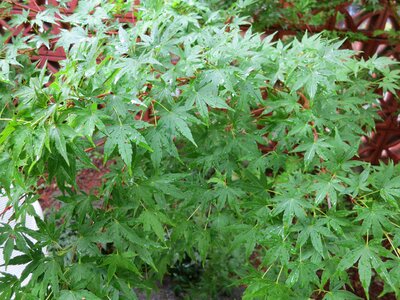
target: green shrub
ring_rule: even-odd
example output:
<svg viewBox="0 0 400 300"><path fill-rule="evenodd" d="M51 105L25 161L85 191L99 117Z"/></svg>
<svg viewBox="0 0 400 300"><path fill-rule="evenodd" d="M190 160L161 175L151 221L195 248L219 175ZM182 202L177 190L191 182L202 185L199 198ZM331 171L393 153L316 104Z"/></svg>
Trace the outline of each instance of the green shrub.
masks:
<svg viewBox="0 0 400 300"><path fill-rule="evenodd" d="M115 7L107 1L82 1L79 11L70 16L60 16L73 27L61 32L57 44L67 50L67 57L58 73L51 75L44 69L38 71L21 50L36 45L44 34L37 23L38 35L27 39L20 37L2 46L1 83L0 181L16 211L15 218L32 213L31 202L38 198L35 192L39 178L56 182L63 195L59 197L62 207L39 224L39 231L29 231L21 225L14 228L2 225L0 243L7 243L7 259L12 248L22 251L23 255L7 261L8 265L29 262L21 280L11 276L1 277L0 292L4 300L12 294L18 299L134 299L136 289L154 289L156 283L188 257L203 268L198 283L200 298L215 297L219 291L236 284L246 284L244 299L301 299L319 295L329 299L354 299L349 276L358 272L364 290L368 291L372 280L382 282L385 292L399 293L400 280L399 257L400 240L398 198L400 194L400 169L392 164L375 166L355 159L362 136L373 131L379 105L376 89L395 91L398 74L389 59L375 57L367 61L355 59L353 51L339 49L341 43L307 35L286 45L247 31L243 35L239 29L242 19L234 18L226 25L224 13L210 10L205 4L178 2L169 5L148 1L138 14L140 18L135 26L125 26L111 21ZM91 161L90 147L111 167L98 194L84 194L77 185L76 176L84 168L95 168ZM145 123L144 112L151 109L153 118ZM30 272L33 276L25 287L20 284ZM47 22L55 21L54 10L49 11ZM15 206L22 194L27 197L23 205ZM261 108L263 112L257 119L251 111ZM258 146L270 147L271 151L263 153ZM33 236L39 242L32 244L26 236ZM26 21L16 17L14 24ZM49 254L41 253L46 246Z"/></svg>

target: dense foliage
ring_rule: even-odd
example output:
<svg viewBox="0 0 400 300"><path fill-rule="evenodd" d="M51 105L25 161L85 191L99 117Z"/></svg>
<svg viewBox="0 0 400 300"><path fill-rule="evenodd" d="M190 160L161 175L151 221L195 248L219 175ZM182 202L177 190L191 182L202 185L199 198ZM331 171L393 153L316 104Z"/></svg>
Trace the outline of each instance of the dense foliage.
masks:
<svg viewBox="0 0 400 300"><path fill-rule="evenodd" d="M227 22L223 12L210 10L206 4L180 1L167 6L161 1L147 1L138 14L139 20L135 26L121 25L112 19L124 6L94 0L82 1L74 15L63 15L54 8L42 13L42 20L29 20L26 14L13 18L9 24L32 22L39 34L28 38L16 37L6 44L7 35L2 35L0 86L1 97L0 182L15 209L15 218L34 213L30 204L37 198L38 180L54 181L62 192L60 209L42 221L38 219L39 231L28 230L22 223L14 228L2 223L0 239L7 264L28 263L21 279L3 275L0 280L0 295L4 300L12 294L18 299L134 299L137 289L151 290L179 262L189 259L201 265L202 273L190 295L198 299L207 299L234 285L246 284L244 299L303 299L318 296L328 299L355 299L349 277L357 273L367 294L372 280L382 282L384 293L400 294L400 221L398 201L400 194L400 168L392 164L375 166L355 159L361 136L373 131L379 105L376 90L395 91L399 77L390 59L375 57L367 61L355 59L352 51L338 49L342 43L308 35L287 44L274 43L249 30L243 34L239 28L244 19L234 17ZM60 21L72 24L71 28L61 32L57 43L66 50L67 56L59 72L53 75L31 63L25 49L35 48L52 36L41 30L42 23ZM76 183L77 174L84 168L94 168L92 156L101 157L110 169L99 192L91 194L82 193ZM10 260L12 249L19 249L24 254ZM26 286L20 284L30 273L32 277ZM144 122L144 112L149 110L152 118ZM23 205L16 205L23 194L25 198ZM263 154L261 147L272 149ZM263 111L255 118L255 109ZM38 240L32 244L28 235Z"/></svg>

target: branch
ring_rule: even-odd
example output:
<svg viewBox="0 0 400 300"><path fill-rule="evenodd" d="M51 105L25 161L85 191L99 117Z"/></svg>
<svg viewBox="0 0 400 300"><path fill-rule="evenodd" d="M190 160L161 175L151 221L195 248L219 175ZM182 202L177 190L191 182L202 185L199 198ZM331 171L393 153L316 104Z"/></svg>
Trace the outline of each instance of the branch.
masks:
<svg viewBox="0 0 400 300"><path fill-rule="evenodd" d="M310 102L304 94L299 91L297 91L297 93L300 97L301 99L300 103L304 109L310 109ZM313 136L314 138L314 142L317 142L319 135L318 137L318 133L315 128L315 124L312 120L310 123L310 124L312 127Z"/></svg>
<svg viewBox="0 0 400 300"><path fill-rule="evenodd" d="M87 153L92 151L101 146L105 144L106 140L104 139L100 141L95 144L95 147L90 147L85 149L84 151Z"/></svg>
<svg viewBox="0 0 400 300"><path fill-rule="evenodd" d="M38 13L42 10L39 10L25 5L21 4L14 0L4 0L4 1L13 5L17 7L18 7L28 10ZM37 5L35 1L36 7Z"/></svg>

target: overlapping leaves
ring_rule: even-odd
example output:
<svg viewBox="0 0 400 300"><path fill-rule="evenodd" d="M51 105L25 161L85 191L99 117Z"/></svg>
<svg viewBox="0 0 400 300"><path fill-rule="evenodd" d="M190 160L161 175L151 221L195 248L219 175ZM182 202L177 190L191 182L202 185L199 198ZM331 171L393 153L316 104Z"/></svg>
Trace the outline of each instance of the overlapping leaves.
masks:
<svg viewBox="0 0 400 300"><path fill-rule="evenodd" d="M135 299L135 288L150 289L168 273L169 268L187 258L200 262L204 272L202 295L208 299L233 282L245 282L248 286L244 298L307 298L316 293L327 299L356 298L348 288L350 275L356 269L366 294L373 280L382 281L386 292L399 293L399 219L397 199L400 189L400 169L390 164L376 167L354 160L361 136L373 128L376 117L376 88L396 89L397 74L390 61L373 58L369 61L357 61L352 52L340 50L340 43L306 35L299 41L273 43L249 31L243 35L239 29L244 19L236 18L227 23L223 12L213 12L205 4L180 1L163 6L160 1L147 1L135 26L123 26L110 19L119 6L103 1L82 1L76 13L66 17L51 10L42 16L70 22L73 28L60 32L58 43L68 54L59 72L52 76L34 69L25 56L12 50L14 46L23 49L38 40L18 41L11 46L11 55L2 63L1 86L0 183L9 194L12 184L21 193L32 194L39 178L55 180L63 195L58 198L63 204L43 222L38 219L39 231L2 226L0 242L4 244L7 264L18 263L9 257L15 248L25 253L21 260L30 259L24 275L32 273L32 280L24 288L14 277L2 277L1 295L15 293L17 297L71 299L84 297L92 299ZM83 168L93 167L91 152L108 166L98 192L82 193L77 182L77 174ZM18 215L33 212L23 206L17 210ZM38 241L34 244L22 234L28 234ZM254 109L262 114L257 118L251 114ZM48 248L47 256L39 250Z"/></svg>

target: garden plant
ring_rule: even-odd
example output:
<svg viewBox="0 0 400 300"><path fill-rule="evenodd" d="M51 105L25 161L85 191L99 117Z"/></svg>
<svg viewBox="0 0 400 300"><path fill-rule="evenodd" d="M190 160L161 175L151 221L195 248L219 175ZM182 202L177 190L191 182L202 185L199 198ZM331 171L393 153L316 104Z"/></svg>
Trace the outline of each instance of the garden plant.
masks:
<svg viewBox="0 0 400 300"><path fill-rule="evenodd" d="M138 21L134 24L121 24L113 16L130 7L118 1L83 0L72 15L64 15L55 7L50 7L31 20L26 12L8 21L13 27L30 21L38 34L28 37L11 37L6 32L1 36L0 63L0 184L15 211L14 218L22 221L15 228L1 223L0 240L7 265L28 263L20 279L3 273L0 278L0 299L36 299L136 299L138 291L151 291L183 261L194 261L200 274L184 294L191 299L212 299L238 285L245 288L243 299L350 299L369 298L370 285L378 283L382 293L400 297L400 168L391 162L375 166L357 159L361 137L374 132L382 93L397 93L399 73L395 62L385 57L359 59L353 51L339 49L343 41L326 39L323 35L309 35L284 43L239 28L249 20L233 14L246 7L246 2L239 2L228 10L219 11L200 1L144 1L135 13ZM45 67L40 69L29 59L33 50L55 39L44 28L45 23L66 22L71 28L61 30L56 44L65 49L66 57L57 73L51 74ZM55 182L60 191L60 208L48 214L44 221L37 217L38 231L29 230L23 226L23 216L35 214L31 204L37 199L38 181ZM75 179L81 170L95 167L93 157L101 159L108 169L98 190L88 194L79 189ZM353 277L358 278L364 291L356 290ZM22 255L11 258L13 248L22 251ZM30 274L27 285L20 285Z"/></svg>

